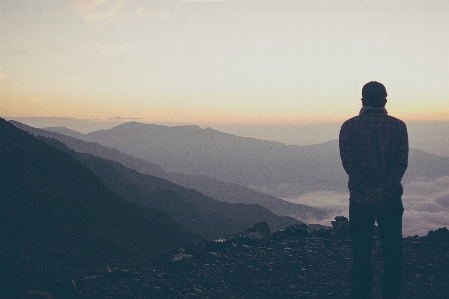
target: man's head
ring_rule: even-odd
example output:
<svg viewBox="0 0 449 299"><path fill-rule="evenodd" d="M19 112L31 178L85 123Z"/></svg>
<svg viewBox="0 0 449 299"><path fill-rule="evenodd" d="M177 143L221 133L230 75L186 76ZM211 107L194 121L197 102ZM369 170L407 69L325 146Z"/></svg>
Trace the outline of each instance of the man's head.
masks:
<svg viewBox="0 0 449 299"><path fill-rule="evenodd" d="M384 107L387 101L386 96L387 98L387 93L385 88L383 84L380 83L375 81L371 81L364 85L362 89L362 105L364 106L377 107Z"/></svg>

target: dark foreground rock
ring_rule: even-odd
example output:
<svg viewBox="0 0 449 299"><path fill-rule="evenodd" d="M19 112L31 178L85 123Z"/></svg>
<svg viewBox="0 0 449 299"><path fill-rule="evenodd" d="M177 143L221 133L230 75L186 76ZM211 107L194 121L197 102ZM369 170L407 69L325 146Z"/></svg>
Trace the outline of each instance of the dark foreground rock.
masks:
<svg viewBox="0 0 449 299"><path fill-rule="evenodd" d="M101 298L299 298L346 298L350 291L349 276L351 261L350 253L351 241L345 235L331 234L324 238L312 235L305 236L303 232L292 235L290 229L285 233L273 233L271 238L264 238L248 241L247 236L258 232L250 231L246 234L237 234L216 242L204 241L187 248L171 250L134 269L111 269L73 282L76 294L71 289L64 293L54 294L56 298L96 299ZM449 257L448 234L446 228L431 233L425 237L410 237L404 239L404 264L403 297L409 299L418 298L449 299ZM383 266L379 239L374 239L373 268L375 283L375 298L380 298L379 288L380 274Z"/></svg>

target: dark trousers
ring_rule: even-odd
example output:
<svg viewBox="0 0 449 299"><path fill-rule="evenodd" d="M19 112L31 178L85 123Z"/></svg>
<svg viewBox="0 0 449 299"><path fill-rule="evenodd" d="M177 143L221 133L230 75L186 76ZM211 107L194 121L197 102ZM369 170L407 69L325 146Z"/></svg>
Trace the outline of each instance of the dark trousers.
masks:
<svg viewBox="0 0 449 299"><path fill-rule="evenodd" d="M373 230L376 219L379 230L379 235L384 261L384 270L381 288L384 299L398 299L401 286L403 256L402 251L402 222L403 208L400 195L393 199L388 206L380 209L372 209L366 208L351 200L349 210L350 230L353 246L352 252L353 262L353 266L351 275L353 299L368 299L372 298L373 281L371 266L371 258L373 239Z"/></svg>

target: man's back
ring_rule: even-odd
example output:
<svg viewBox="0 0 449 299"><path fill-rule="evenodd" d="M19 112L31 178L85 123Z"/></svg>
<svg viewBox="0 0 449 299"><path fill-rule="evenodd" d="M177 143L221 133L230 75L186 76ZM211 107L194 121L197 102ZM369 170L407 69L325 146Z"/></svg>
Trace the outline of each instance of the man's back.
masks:
<svg viewBox="0 0 449 299"><path fill-rule="evenodd" d="M408 147L408 139L406 126L404 122L396 118L389 116L384 108L373 108L362 108L360 115L347 120L342 126L340 133L340 153L343 166L350 177L348 185L351 198L363 205L366 198L375 193L382 193L383 197L392 195L396 192L402 192L402 187L400 182L407 167ZM386 204L382 199L378 199L377 205L382 206Z"/></svg>

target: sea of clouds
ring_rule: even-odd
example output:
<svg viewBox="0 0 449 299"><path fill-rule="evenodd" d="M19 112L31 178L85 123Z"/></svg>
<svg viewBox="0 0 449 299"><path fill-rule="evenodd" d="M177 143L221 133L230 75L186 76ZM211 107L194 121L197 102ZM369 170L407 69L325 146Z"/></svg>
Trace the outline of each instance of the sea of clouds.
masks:
<svg viewBox="0 0 449 299"><path fill-rule="evenodd" d="M442 227L449 227L449 176L445 176L434 180L422 179L413 181L404 185L404 194L402 198L404 208L403 223L403 236L411 236L415 235L424 236L431 230L435 230ZM349 193L344 194L330 191L319 191L310 193L304 194L297 198L283 198L286 200L295 203L303 204L324 209L331 211L328 218L319 220L309 220L308 223L318 223L324 225L329 225L335 216L340 215L348 217L348 201Z"/></svg>

